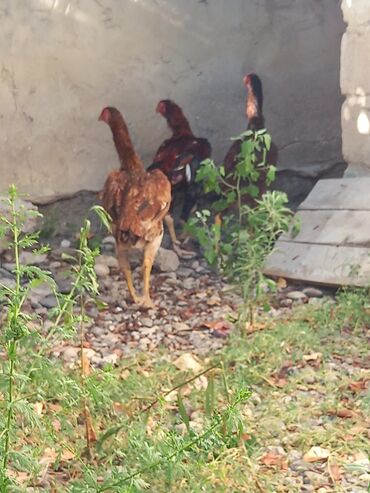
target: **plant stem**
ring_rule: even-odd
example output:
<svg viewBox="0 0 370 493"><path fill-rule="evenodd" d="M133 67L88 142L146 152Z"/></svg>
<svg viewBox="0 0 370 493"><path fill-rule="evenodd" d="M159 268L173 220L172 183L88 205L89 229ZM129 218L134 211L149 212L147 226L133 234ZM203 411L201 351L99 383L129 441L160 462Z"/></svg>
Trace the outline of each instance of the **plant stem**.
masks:
<svg viewBox="0 0 370 493"><path fill-rule="evenodd" d="M162 399L168 395L172 392L179 389L184 386L200 377L201 376L218 367L219 367L219 364L215 364L201 372L175 386L158 397L143 409L139 412L143 413L149 410Z"/></svg>
<svg viewBox="0 0 370 493"><path fill-rule="evenodd" d="M238 206L239 223L240 229L242 225L242 209L240 189L240 183L241 179L238 175L236 187Z"/></svg>
<svg viewBox="0 0 370 493"><path fill-rule="evenodd" d="M9 455L10 442L10 438L11 422L13 414L13 381L14 375L15 363L14 358L10 360L9 372L8 397L8 403L6 419L5 437L3 463L3 469L5 474L7 466ZM13 351L15 355L16 347L16 342L11 340L10 347L10 352Z"/></svg>
<svg viewBox="0 0 370 493"><path fill-rule="evenodd" d="M139 475L143 474L157 468L159 466L164 462L168 463L175 457L186 451L194 445L200 442L214 431L220 424L222 417L219 417L213 425L208 428L204 433L198 436L186 444L169 455L162 458L153 463L148 466L138 470L130 475L125 477L118 483L111 484L101 488L97 491L102 492L107 491L114 487L121 485L124 482L130 481Z"/></svg>
<svg viewBox="0 0 370 493"><path fill-rule="evenodd" d="M10 435L13 415L14 377L17 354L17 334L13 331L17 326L21 306L20 301L21 279L20 272L19 249L19 232L17 221L17 213L15 209L15 197L12 193L10 197L10 201L12 217L12 227L14 248L16 281L14 301L13 307L9 307L8 322L10 329L13 329L12 338L8 343L7 347L7 351L9 362L9 371L8 376L9 380L8 387L7 405L6 422L4 436L5 437L3 453L3 475L6 476L6 469L8 464L10 445Z"/></svg>

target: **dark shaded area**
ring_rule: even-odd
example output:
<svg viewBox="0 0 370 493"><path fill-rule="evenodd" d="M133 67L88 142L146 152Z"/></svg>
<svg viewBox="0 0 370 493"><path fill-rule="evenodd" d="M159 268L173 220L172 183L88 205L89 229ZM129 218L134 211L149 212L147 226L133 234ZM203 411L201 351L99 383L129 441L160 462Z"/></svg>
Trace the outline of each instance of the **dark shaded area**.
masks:
<svg viewBox="0 0 370 493"><path fill-rule="evenodd" d="M273 189L285 191L288 195L289 199L289 207L296 210L299 205L309 194L317 182L322 179L337 178L342 177L347 167L347 163L343 161L332 164L320 173L313 176L303 171L299 172L295 170L278 170L277 173L276 179L273 185Z"/></svg>

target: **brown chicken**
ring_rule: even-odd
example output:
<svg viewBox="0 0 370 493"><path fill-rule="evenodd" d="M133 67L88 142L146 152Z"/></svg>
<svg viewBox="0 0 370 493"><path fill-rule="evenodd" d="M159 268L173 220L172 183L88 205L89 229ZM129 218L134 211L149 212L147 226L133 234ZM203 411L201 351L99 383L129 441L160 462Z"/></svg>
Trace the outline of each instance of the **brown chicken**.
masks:
<svg viewBox="0 0 370 493"><path fill-rule="evenodd" d="M116 241L117 254L120 267L125 275L128 289L133 301L146 308L154 306L150 297L150 275L154 259L162 240L163 234L163 220L168 211L171 201L171 184L163 173L159 170L146 172L142 162L133 147L126 124L121 114L115 107L105 107L98 118L108 124L112 132L114 142L121 164L121 168L110 173L106 180L102 195L103 206L112 218L112 228ZM139 297L134 289L128 255L128 251L133 248L140 248L144 249L143 274L144 283L143 297Z"/></svg>
<svg viewBox="0 0 370 493"><path fill-rule="evenodd" d="M265 122L263 114L263 93L261 79L255 74L249 74L243 78L243 82L247 89L246 114L248 121L248 130L258 131L265 128ZM241 151L242 140L238 139L232 144L225 157L224 164L226 174L230 173L236 165L238 161L238 157ZM270 149L267 154L266 163L267 165L276 164L277 162L278 154L276 145L272 142ZM261 176L261 177L257 184L259 191L259 196L261 196L266 190L265 176ZM253 199L250 205L255 202Z"/></svg>
<svg viewBox="0 0 370 493"><path fill-rule="evenodd" d="M170 212L165 219L171 238L174 250L181 256L185 257L190 255L187 251L181 250L179 242L176 235L172 214L175 196L181 191L184 193L184 200L180 219L183 223L187 221L191 212L195 208L201 189L200 185L195 182L195 176L201 162L205 159L210 157L212 151L209 142L204 138L195 137L187 119L184 115L182 110L177 104L170 100L163 100L158 103L156 111L162 115L166 120L168 125L172 132L172 136L164 141L157 151L152 164L148 169L150 170L159 169L164 172L171 182L172 188L173 200L171 204Z"/></svg>

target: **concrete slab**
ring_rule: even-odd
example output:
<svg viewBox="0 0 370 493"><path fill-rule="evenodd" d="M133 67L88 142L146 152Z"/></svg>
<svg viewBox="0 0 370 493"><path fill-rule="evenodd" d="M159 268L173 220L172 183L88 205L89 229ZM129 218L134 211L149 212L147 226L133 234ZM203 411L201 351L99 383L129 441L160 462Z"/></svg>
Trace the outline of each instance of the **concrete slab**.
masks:
<svg viewBox="0 0 370 493"><path fill-rule="evenodd" d="M268 275L309 282L331 285L344 285L365 286L370 285L370 178L331 179L319 181L310 194L300 206L296 216L301 222L300 232L294 238L289 234L282 235L276 244L274 251L267 260L264 272Z"/></svg>

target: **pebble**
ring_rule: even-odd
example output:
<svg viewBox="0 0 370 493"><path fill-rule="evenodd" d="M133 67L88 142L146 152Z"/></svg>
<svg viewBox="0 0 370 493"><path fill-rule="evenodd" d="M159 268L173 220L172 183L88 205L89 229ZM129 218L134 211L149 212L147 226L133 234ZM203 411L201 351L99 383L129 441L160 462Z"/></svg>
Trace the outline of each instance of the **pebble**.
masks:
<svg viewBox="0 0 370 493"><path fill-rule="evenodd" d="M110 271L110 270L108 266L103 264L95 264L94 268L95 272L98 277L104 277L109 275Z"/></svg>
<svg viewBox="0 0 370 493"><path fill-rule="evenodd" d="M306 470L304 473L304 483L310 483L316 488L320 486L327 485L328 481L326 477L314 471Z"/></svg>
<svg viewBox="0 0 370 493"><path fill-rule="evenodd" d="M21 264L30 265L39 265L44 263L47 259L47 254L34 254L33 252L23 251L22 251L19 256L19 260Z"/></svg>
<svg viewBox="0 0 370 493"><path fill-rule="evenodd" d="M40 300L40 304L44 307L48 309L55 308L58 304L54 294L52 294L45 297Z"/></svg>
<svg viewBox="0 0 370 493"><path fill-rule="evenodd" d="M184 267L180 267L177 271L177 275L180 277L184 277L186 278L194 274L194 272L192 269Z"/></svg>
<svg viewBox="0 0 370 493"><path fill-rule="evenodd" d="M59 291L63 294L68 294L70 291L72 287L72 279L70 278L62 277L61 275L57 275L55 278Z"/></svg>
<svg viewBox="0 0 370 493"><path fill-rule="evenodd" d="M288 456L288 460L292 462L301 460L302 458L302 454L300 451L296 450L292 449L294 450L290 450L287 455Z"/></svg>
<svg viewBox="0 0 370 493"><path fill-rule="evenodd" d="M115 246L115 240L114 236L111 235L106 237L102 240L102 244L107 245L107 244L111 244L111 245Z"/></svg>
<svg viewBox="0 0 370 493"><path fill-rule="evenodd" d="M63 239L60 244L60 247L63 248L70 248L71 246L71 241L70 241L67 239Z"/></svg>
<svg viewBox="0 0 370 493"><path fill-rule="evenodd" d="M290 466L289 466L292 471L299 472L299 473L303 472L307 470L307 463L301 460L294 460L290 461Z"/></svg>
<svg viewBox="0 0 370 493"><path fill-rule="evenodd" d="M79 354L80 348L77 347L67 346L63 349L61 356L62 360L66 362L70 362L72 361L77 360Z"/></svg>
<svg viewBox="0 0 370 493"><path fill-rule="evenodd" d="M50 269L53 270L59 269L62 265L63 264L59 261L58 261L54 260L56 261L51 261L49 265Z"/></svg>
<svg viewBox="0 0 370 493"><path fill-rule="evenodd" d="M288 308L292 306L293 304L293 300L288 298L283 298L285 299L280 300L280 306L283 307Z"/></svg>
<svg viewBox="0 0 370 493"><path fill-rule="evenodd" d="M309 484L306 484L302 485L301 491L302 493L307 492L313 492L315 491L315 487L313 485Z"/></svg>
<svg viewBox="0 0 370 493"><path fill-rule="evenodd" d="M4 269L9 272L11 272L15 269L16 265L15 263L11 262L3 262L2 265L3 269L0 269L0 274L1 272L4 276L6 274L2 272Z"/></svg>
<svg viewBox="0 0 370 493"><path fill-rule="evenodd" d="M109 268L113 268L118 269L118 261L116 257L115 256L107 255L100 255L96 257L95 261L96 265L103 265L108 267Z"/></svg>
<svg viewBox="0 0 370 493"><path fill-rule="evenodd" d="M307 300L307 296L304 292L300 291L291 291L287 293L286 297L294 301L303 301Z"/></svg>
<svg viewBox="0 0 370 493"><path fill-rule="evenodd" d="M0 283L4 286L10 289L14 289L16 286L16 282L15 280L8 277L0 277Z"/></svg>
<svg viewBox="0 0 370 493"><path fill-rule="evenodd" d="M101 358L101 362L103 365L106 364L110 364L115 365L117 362L119 358L117 354L116 353L112 353L108 355Z"/></svg>
<svg viewBox="0 0 370 493"><path fill-rule="evenodd" d="M323 296L323 292L319 289L312 287L308 287L302 290L303 293L310 298L320 298Z"/></svg>
<svg viewBox="0 0 370 493"><path fill-rule="evenodd" d="M171 272L175 271L179 268L180 262L178 255L172 250L165 249L163 248L159 248L158 252L154 261L154 266L162 272Z"/></svg>

